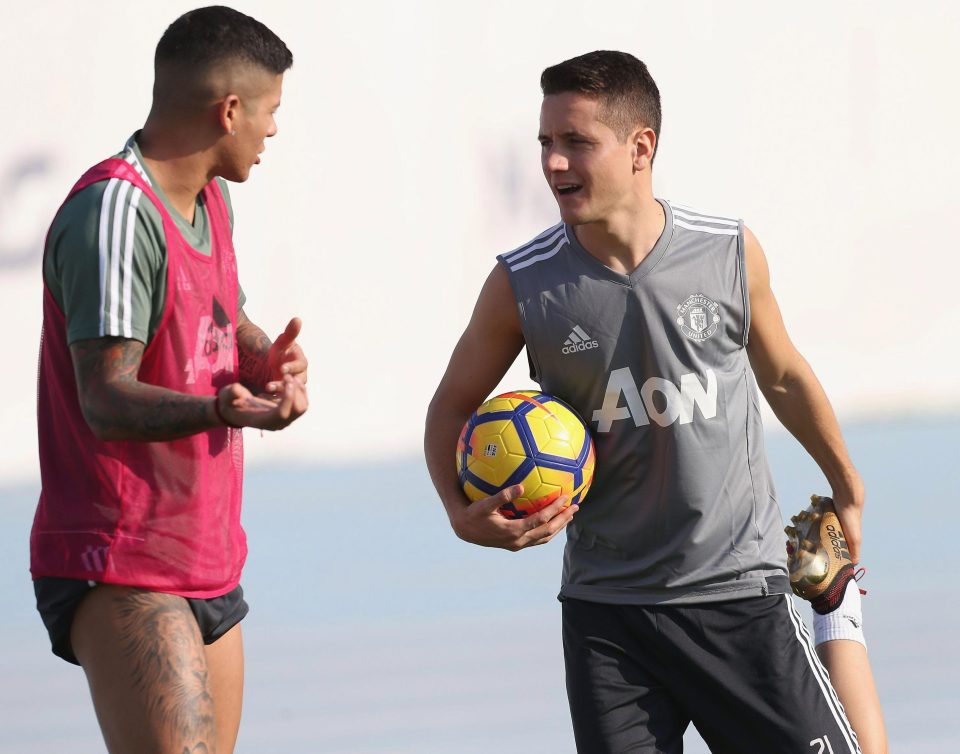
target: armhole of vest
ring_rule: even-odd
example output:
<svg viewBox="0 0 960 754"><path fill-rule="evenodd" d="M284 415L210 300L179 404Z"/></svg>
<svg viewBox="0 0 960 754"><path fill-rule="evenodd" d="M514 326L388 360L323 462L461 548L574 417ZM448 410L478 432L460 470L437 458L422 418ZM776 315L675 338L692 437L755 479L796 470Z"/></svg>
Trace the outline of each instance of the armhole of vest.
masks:
<svg viewBox="0 0 960 754"><path fill-rule="evenodd" d="M145 358L150 352L158 337L167 325L174 307L175 286L174 265L170 252L167 234L167 221L164 219L170 216L165 214L165 209L158 205L158 201L154 201L145 193L145 197L153 208L159 220L163 246L162 250L163 258L166 262L164 299L163 310L157 322L157 327L152 333L148 333L148 341L145 346L143 357ZM146 216L148 211L145 205L141 205L138 209L137 221L140 222L140 211ZM169 217L169 222L173 225L173 220Z"/></svg>
<svg viewBox="0 0 960 754"><path fill-rule="evenodd" d="M741 343L743 347L747 347L750 327L750 304L745 255L744 224L741 219L738 223L737 246L737 256L740 284L743 303L743 330L741 336Z"/></svg>
<svg viewBox="0 0 960 754"><path fill-rule="evenodd" d="M527 355L532 379L539 384L541 371L539 363L532 342L523 309L521 293L514 275L511 272L508 264L502 256L498 256L497 261L504 269L507 275L512 290L524 340L524 345Z"/></svg>

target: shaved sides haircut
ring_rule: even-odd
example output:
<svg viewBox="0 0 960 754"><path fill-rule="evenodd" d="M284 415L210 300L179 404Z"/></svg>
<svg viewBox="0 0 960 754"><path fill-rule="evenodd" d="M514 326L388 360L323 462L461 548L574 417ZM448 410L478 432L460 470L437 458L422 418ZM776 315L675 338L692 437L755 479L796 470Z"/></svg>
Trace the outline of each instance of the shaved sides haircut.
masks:
<svg viewBox="0 0 960 754"><path fill-rule="evenodd" d="M273 75L281 75L292 66L293 56L283 41L264 24L245 14L225 6L210 6L190 11L177 18L165 31L156 47L154 99L169 102L193 100L204 88L208 77L216 69L226 66L251 66Z"/></svg>
<svg viewBox="0 0 960 754"><path fill-rule="evenodd" d="M628 53L602 50L580 55L545 69L541 76L540 84L544 96L573 92L595 99L600 103L600 119L616 133L621 141L626 140L632 131L639 127L649 127L655 132L659 146L661 119L661 104L659 90L644 63Z"/></svg>

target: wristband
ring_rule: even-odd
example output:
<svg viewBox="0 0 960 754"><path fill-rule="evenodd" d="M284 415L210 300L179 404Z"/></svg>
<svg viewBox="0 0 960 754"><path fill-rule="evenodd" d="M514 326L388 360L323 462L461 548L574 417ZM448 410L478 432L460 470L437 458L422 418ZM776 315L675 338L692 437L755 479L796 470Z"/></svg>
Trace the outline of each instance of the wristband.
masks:
<svg viewBox="0 0 960 754"><path fill-rule="evenodd" d="M219 404L219 395L215 395L214 404L215 413L219 421L228 428L242 429L241 425L234 424L228 421L222 414Z"/></svg>

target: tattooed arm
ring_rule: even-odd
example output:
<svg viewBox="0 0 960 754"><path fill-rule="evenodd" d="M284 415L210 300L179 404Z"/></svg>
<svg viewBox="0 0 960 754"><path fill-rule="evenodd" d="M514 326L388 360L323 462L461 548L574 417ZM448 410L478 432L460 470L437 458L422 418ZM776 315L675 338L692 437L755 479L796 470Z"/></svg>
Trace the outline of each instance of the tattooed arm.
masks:
<svg viewBox="0 0 960 754"><path fill-rule="evenodd" d="M172 440L223 425L216 414L212 397L189 395L140 382L137 377L145 345L139 341L117 337L104 338L78 341L70 345L81 408L88 424L95 435L101 440Z"/></svg>
<svg viewBox="0 0 960 754"><path fill-rule="evenodd" d="M240 382L252 392L257 393L265 392L266 384L270 381L270 372L268 360L268 355L272 343L268 336L256 325L249 320L243 309L239 310L237 322L236 341L238 350Z"/></svg>
<svg viewBox="0 0 960 754"><path fill-rule="evenodd" d="M240 382L253 393L266 392L271 393L277 392L285 374L290 375L305 385L307 380L307 361L300 346L296 341L301 328L300 318L292 318L283 333L272 343L268 336L256 325L250 321L242 308L238 314L236 339L239 357Z"/></svg>
<svg viewBox="0 0 960 754"><path fill-rule="evenodd" d="M113 337L76 341L70 346L81 409L88 424L96 437L102 440L164 441L176 439L223 426L220 415L232 426L249 426L272 430L282 429L302 414L307 408L306 392L301 384L289 376L274 384L280 396L277 401L259 399L238 383L226 386L215 396L194 396L138 381L138 373L145 345L137 340Z"/></svg>

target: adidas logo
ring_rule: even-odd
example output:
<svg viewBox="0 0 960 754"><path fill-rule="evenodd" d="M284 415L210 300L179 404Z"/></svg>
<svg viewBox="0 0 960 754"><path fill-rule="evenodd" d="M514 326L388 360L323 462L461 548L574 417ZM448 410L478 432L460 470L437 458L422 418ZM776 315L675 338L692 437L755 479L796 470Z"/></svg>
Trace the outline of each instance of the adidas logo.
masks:
<svg viewBox="0 0 960 754"><path fill-rule="evenodd" d="M578 325L576 325L566 340L561 352L565 355L600 347L598 341L592 338Z"/></svg>

